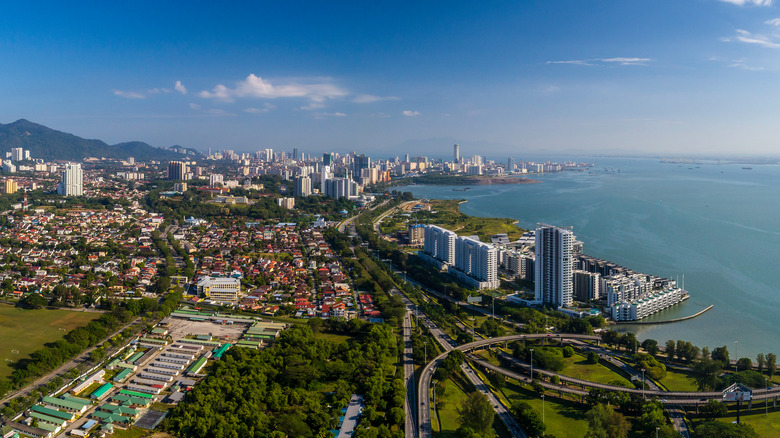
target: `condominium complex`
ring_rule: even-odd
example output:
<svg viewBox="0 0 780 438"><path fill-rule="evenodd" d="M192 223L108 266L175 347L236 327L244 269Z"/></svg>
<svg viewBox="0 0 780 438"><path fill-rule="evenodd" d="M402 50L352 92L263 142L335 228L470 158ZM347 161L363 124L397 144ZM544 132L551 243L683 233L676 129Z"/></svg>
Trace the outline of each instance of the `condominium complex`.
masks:
<svg viewBox="0 0 780 438"><path fill-rule="evenodd" d="M67 196L83 196L83 171L80 163L67 163L62 174L61 182L58 187L58 193Z"/></svg>
<svg viewBox="0 0 780 438"><path fill-rule="evenodd" d="M435 225L425 225L424 250L417 254L425 260L441 268L447 268L448 272L467 284L478 289L487 288L496 288L499 284L497 271L498 267L498 250L492 245L480 242L477 236L458 236L454 232Z"/></svg>
<svg viewBox="0 0 780 438"><path fill-rule="evenodd" d="M172 161L168 163L167 178L170 180L185 180L188 172L188 167L186 163L179 161Z"/></svg>
<svg viewBox="0 0 780 438"><path fill-rule="evenodd" d="M556 307L566 307L571 305L573 301L573 256L572 249L575 238L571 228L564 228L547 225L539 225L535 231L535 300L547 304L551 304Z"/></svg>

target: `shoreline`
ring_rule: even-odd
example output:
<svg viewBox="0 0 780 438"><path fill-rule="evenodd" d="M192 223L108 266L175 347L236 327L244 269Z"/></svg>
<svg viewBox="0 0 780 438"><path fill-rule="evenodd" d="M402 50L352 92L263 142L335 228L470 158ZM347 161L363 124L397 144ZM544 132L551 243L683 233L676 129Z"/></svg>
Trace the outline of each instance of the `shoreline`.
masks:
<svg viewBox="0 0 780 438"><path fill-rule="evenodd" d="M706 308L694 314L679 318L669 320L657 321L632 321L616 322L615 325L653 325L668 324L685 321L691 319L695 318L708 311L712 309L715 305L711 305Z"/></svg>

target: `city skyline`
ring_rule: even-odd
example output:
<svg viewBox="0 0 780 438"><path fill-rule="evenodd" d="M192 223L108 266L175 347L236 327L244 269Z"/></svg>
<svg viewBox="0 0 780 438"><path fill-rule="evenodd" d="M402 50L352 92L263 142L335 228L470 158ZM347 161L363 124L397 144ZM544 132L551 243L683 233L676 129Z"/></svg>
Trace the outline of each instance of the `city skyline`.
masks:
<svg viewBox="0 0 780 438"><path fill-rule="evenodd" d="M239 4L229 10L206 2L181 7L174 4L93 5L84 9L51 2L40 2L34 15L19 5L8 5L0 53L8 61L1 87L0 124L24 118L88 138L101 138L111 143L138 139L154 145L253 151L267 147L311 153L355 150L382 156L402 147L428 154L460 144L463 155L485 152L508 156L526 153L725 154L773 154L777 132L772 119L777 90L780 8L771 0L695 0L629 4L618 2L594 5L573 1L483 5L402 3L389 6L348 3L334 5L306 4L304 8L264 4Z"/></svg>

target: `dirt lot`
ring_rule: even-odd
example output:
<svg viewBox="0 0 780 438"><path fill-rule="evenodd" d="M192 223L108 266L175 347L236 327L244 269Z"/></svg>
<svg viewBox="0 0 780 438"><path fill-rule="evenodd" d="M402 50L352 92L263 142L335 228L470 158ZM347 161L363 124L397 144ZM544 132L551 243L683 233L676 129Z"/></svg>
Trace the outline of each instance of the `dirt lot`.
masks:
<svg viewBox="0 0 780 438"><path fill-rule="evenodd" d="M210 335L219 337L221 341L226 339L231 341L239 339L243 332L248 328L248 324L244 324L222 325L204 321L192 321L181 319L172 319L168 326L169 333L174 340L185 338L188 335Z"/></svg>

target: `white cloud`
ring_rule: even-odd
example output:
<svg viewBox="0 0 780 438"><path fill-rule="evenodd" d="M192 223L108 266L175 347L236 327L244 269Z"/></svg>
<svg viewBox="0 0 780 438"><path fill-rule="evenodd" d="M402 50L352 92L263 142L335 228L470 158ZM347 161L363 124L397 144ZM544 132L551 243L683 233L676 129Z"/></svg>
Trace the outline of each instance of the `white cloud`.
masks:
<svg viewBox="0 0 780 438"><path fill-rule="evenodd" d="M561 64L580 65L585 65L589 66L594 65L584 60L560 60L558 61L548 61L545 63L550 64Z"/></svg>
<svg viewBox="0 0 780 438"><path fill-rule="evenodd" d="M131 91L113 90L113 94L120 97L131 99L143 99L147 97L144 94L136 92Z"/></svg>
<svg viewBox="0 0 780 438"><path fill-rule="evenodd" d="M170 93L171 91L171 89L165 88L155 88L147 90L147 93L151 95L158 94Z"/></svg>
<svg viewBox="0 0 780 438"><path fill-rule="evenodd" d="M219 109L213 108L215 109L210 109L206 110L207 113L212 115L223 116L231 116L235 114L230 113L223 109Z"/></svg>
<svg viewBox="0 0 780 438"><path fill-rule="evenodd" d="M776 18L772 19L765 21L765 24L768 24L774 26L780 26L780 18Z"/></svg>
<svg viewBox="0 0 780 438"><path fill-rule="evenodd" d="M650 58L628 57L614 57L612 58L599 58L584 60L565 60L547 61L546 64L560 64L577 65L588 66L613 64L626 65L645 65L652 60Z"/></svg>
<svg viewBox="0 0 780 438"><path fill-rule="evenodd" d="M310 111L325 108L325 103L313 101L308 104L300 107L300 109L308 111Z"/></svg>
<svg viewBox="0 0 780 438"><path fill-rule="evenodd" d="M405 110L401 112L404 116L411 117L416 117L420 115L421 115L421 113L417 111L409 110Z"/></svg>
<svg viewBox="0 0 780 438"><path fill-rule="evenodd" d="M735 61L731 64L729 64L729 67L739 68L750 71L761 71L765 68L761 67L750 66L746 64L742 60L738 60L736 61Z"/></svg>
<svg viewBox="0 0 780 438"><path fill-rule="evenodd" d="M320 119L332 117L345 117L348 115L347 114L339 112L318 112L314 114L314 118Z"/></svg>
<svg viewBox="0 0 780 438"><path fill-rule="evenodd" d="M367 94L358 94L353 100L353 102L358 103L370 103L382 101L393 101L400 100L400 98L393 96L388 96L384 97Z"/></svg>
<svg viewBox="0 0 780 438"><path fill-rule="evenodd" d="M608 63L617 63L621 65L644 65L652 60L648 58L626 57L616 57L614 58L603 58L599 60Z"/></svg>
<svg viewBox="0 0 780 438"><path fill-rule="evenodd" d="M175 84L174 89L184 95L188 94L187 93L187 90L185 86L179 81L177 80Z"/></svg>
<svg viewBox="0 0 780 438"><path fill-rule="evenodd" d="M738 41L749 44L753 44L768 48L772 48L775 49L780 48L780 43L769 37L764 35L754 34L746 30L738 29L735 38Z"/></svg>
<svg viewBox="0 0 780 438"><path fill-rule="evenodd" d="M763 6L767 7L772 6L774 0L721 0L719 1L741 6L751 5L756 6Z"/></svg>
<svg viewBox="0 0 780 438"><path fill-rule="evenodd" d="M347 91L333 84L328 80L311 80L306 83L291 83L275 85L251 73L245 80L238 82L233 89L221 84L216 85L211 91L200 91L199 96L203 98L209 98L232 101L238 98L260 98L265 99L288 98L307 98L314 102L323 102L327 100L348 95Z"/></svg>
<svg viewBox="0 0 780 438"><path fill-rule="evenodd" d="M275 108L275 106L269 103L265 103L264 108L256 108L252 107L244 109L244 112L255 114L267 113L268 112Z"/></svg>
<svg viewBox="0 0 780 438"><path fill-rule="evenodd" d="M190 103L189 106L192 109L196 110L200 110L201 108L202 107L198 104L194 103Z"/></svg>

